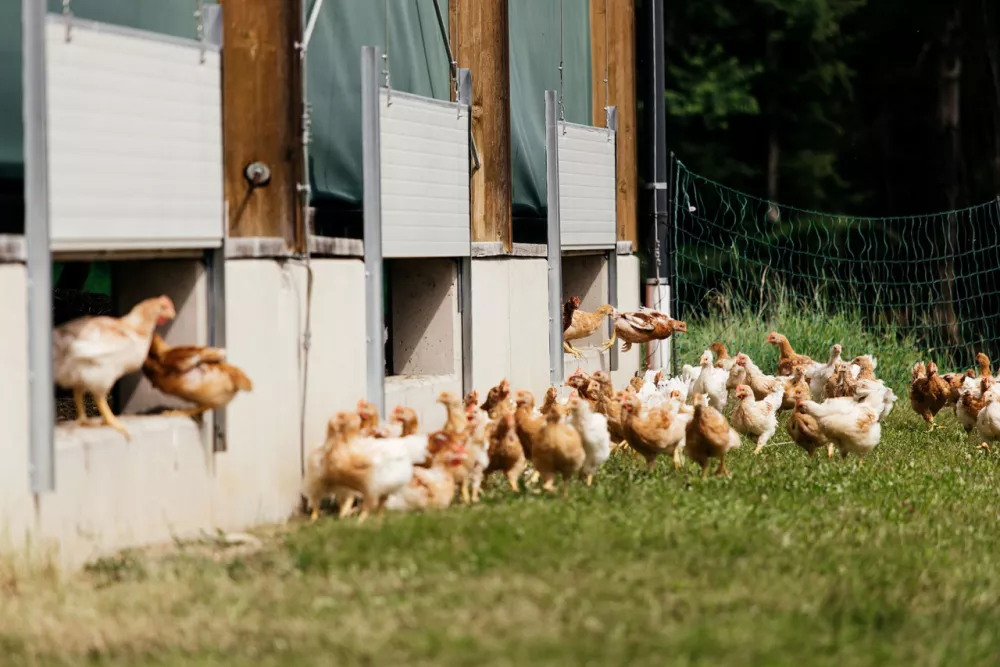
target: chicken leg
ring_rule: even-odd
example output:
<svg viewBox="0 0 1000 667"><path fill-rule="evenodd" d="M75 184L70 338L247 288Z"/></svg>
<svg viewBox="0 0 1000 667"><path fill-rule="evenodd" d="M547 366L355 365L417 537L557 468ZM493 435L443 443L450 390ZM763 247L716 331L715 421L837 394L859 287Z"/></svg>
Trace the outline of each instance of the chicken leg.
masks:
<svg viewBox="0 0 1000 667"><path fill-rule="evenodd" d="M583 355L568 341L564 341L564 351L574 356L578 359L583 360Z"/></svg>
<svg viewBox="0 0 1000 667"><path fill-rule="evenodd" d="M73 393L77 414L77 423L81 425L86 425L88 421L84 399L85 395L84 390L79 388L74 388Z"/></svg>
<svg viewBox="0 0 1000 667"><path fill-rule="evenodd" d="M602 351L606 351L611 348L616 343L617 337L616 330L612 329L611 339L601 346Z"/></svg>
<svg viewBox="0 0 1000 667"><path fill-rule="evenodd" d="M462 481L461 486L461 496L463 503L467 505L471 504L470 487L468 477Z"/></svg>
<svg viewBox="0 0 1000 667"><path fill-rule="evenodd" d="M680 448L675 446L674 452L672 458L675 471L681 470L682 466L680 455Z"/></svg>
<svg viewBox="0 0 1000 667"><path fill-rule="evenodd" d="M105 424L111 427L123 435L127 441L131 441L131 437L129 431L113 413L108 403L106 396L95 396L95 400L99 411L104 420Z"/></svg>
<svg viewBox="0 0 1000 667"><path fill-rule="evenodd" d="M976 447L977 451L981 449L986 449L987 453L991 453L991 449L988 443L987 442L983 442L978 446Z"/></svg>
<svg viewBox="0 0 1000 667"><path fill-rule="evenodd" d="M319 511L317 507L314 506L311 512L310 517L310 523L315 523L318 519L319 515Z"/></svg>
<svg viewBox="0 0 1000 667"><path fill-rule="evenodd" d="M201 414L211 409L209 406L200 406L192 408L173 410L168 410L161 414L164 416L179 416L190 417L192 418Z"/></svg>

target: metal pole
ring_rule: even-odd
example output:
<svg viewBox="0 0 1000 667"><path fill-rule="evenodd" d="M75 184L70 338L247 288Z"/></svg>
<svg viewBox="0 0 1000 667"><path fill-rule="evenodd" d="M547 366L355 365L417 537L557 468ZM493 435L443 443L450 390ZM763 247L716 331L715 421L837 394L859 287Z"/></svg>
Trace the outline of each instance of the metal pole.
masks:
<svg viewBox="0 0 1000 667"><path fill-rule="evenodd" d="M459 267L460 273L460 294L459 305L461 313L462 337L462 369L463 393L467 393L474 388L473 371L473 312L471 276L472 272L471 249L471 233L469 254L461 259ZM471 73L469 69L464 68L457 70L458 88L458 102L465 108L471 146L471 116L472 88ZM471 201L471 177L468 192ZM470 218L468 222L471 231L471 204L470 207Z"/></svg>
<svg viewBox="0 0 1000 667"><path fill-rule="evenodd" d="M618 276L617 247L610 249L608 256L608 303L617 310L618 306ZM617 371L619 367L619 355L617 345L613 345L609 350L609 371ZM614 330L615 322L613 318L608 318L608 331L609 339Z"/></svg>
<svg viewBox="0 0 1000 667"><path fill-rule="evenodd" d="M225 348L226 343L226 301L225 270L226 266L225 251L227 234L224 233L221 248L207 251L207 272L209 295L209 346ZM226 408L222 407L213 411L213 431L212 435L214 452L227 452L226 432L227 434Z"/></svg>
<svg viewBox="0 0 1000 667"><path fill-rule="evenodd" d="M52 363L52 268L49 241L49 203L46 76L46 4L38 0L22 0L22 77L23 91L25 238L27 249L28 310L28 345L30 436L29 477L32 491L37 494L55 490L54 421L54 403Z"/></svg>
<svg viewBox="0 0 1000 667"><path fill-rule="evenodd" d="M653 196L653 219L655 227L655 239L660 249L659 266L657 266L657 278L668 281L671 274L671 265L670 241L667 229L668 194L669 182L665 124L666 112L664 93L665 89L665 52L663 32L664 28L664 17L663 0L650 0L648 4L650 8L649 26L651 31L652 51L652 88L649 92L647 103L651 103L653 139L652 143L654 183Z"/></svg>
<svg viewBox="0 0 1000 667"><path fill-rule="evenodd" d="M323 4L324 0L316 0L311 12L309 15L302 42L300 46L301 51L307 51ZM305 0L303 0L303 12L305 8Z"/></svg>
<svg viewBox="0 0 1000 667"><path fill-rule="evenodd" d="M544 94L545 104L547 190L547 243L550 349L550 384L560 386L564 379L564 365L562 327L562 273L558 139L559 135L558 120L558 104L555 90L546 90Z"/></svg>
<svg viewBox="0 0 1000 667"><path fill-rule="evenodd" d="M384 386L385 370L383 292L383 266L381 228L380 110L379 72L378 68L379 56L376 47L362 47L361 65L362 107L363 175L363 206L364 256L366 287L367 400L376 406L380 414L385 414L385 397Z"/></svg>

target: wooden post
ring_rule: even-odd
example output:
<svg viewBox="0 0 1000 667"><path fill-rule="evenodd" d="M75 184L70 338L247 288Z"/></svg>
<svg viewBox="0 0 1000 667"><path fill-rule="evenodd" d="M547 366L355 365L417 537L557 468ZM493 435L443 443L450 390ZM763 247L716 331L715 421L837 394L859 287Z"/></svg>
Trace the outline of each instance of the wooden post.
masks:
<svg viewBox="0 0 1000 667"><path fill-rule="evenodd" d="M303 250L307 240L302 228L301 199L298 188L303 172L301 145L301 62L297 46L301 32L301 0L224 0L223 6L223 94L224 184L229 213L228 228L231 237L280 237L289 249ZM254 162L262 162L271 170L269 185L252 189L244 174L246 166Z"/></svg>
<svg viewBox="0 0 1000 667"><path fill-rule="evenodd" d="M506 252L512 252L511 196L512 192L510 129L510 100L508 10L508 0L449 0L449 24L451 44L459 67L470 68L473 86L472 105L472 132L479 152L481 168L473 173L471 181L472 242L501 242Z"/></svg>
<svg viewBox="0 0 1000 667"><path fill-rule="evenodd" d="M604 106L616 106L618 115L617 154L616 164L618 241L631 241L635 251L638 236L637 227L637 174L635 40L635 3L628 0L590 0L590 16L593 124L604 127ZM607 72L608 82L606 96L604 80Z"/></svg>

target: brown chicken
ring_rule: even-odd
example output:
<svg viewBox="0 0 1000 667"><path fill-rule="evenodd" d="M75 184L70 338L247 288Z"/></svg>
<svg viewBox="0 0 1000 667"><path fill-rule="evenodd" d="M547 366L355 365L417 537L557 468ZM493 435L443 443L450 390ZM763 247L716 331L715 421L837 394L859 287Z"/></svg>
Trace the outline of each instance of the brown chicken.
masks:
<svg viewBox="0 0 1000 667"><path fill-rule="evenodd" d="M805 378L805 371L804 367L797 367L791 377L787 378L780 378L784 386L784 392L781 410L790 410L794 408L798 400L805 400L810 399L811 395L809 385Z"/></svg>
<svg viewBox="0 0 1000 667"><path fill-rule="evenodd" d="M514 414L505 414L494 424L488 435L489 445L488 449L489 463L485 471L486 479L492 472L500 472L504 474L512 490L519 492L518 481L527 464L523 448L517 434Z"/></svg>
<svg viewBox="0 0 1000 667"><path fill-rule="evenodd" d="M808 394L796 402L793 413L787 425L787 430L793 441L805 450L811 459L815 452L823 446L828 445L828 457L833 457L833 447L819 428L817 419L808 413L802 404L802 400L809 400Z"/></svg>
<svg viewBox="0 0 1000 667"><path fill-rule="evenodd" d="M680 454L679 445L685 436L685 428L691 416L685 413L671 414L668 410L658 409L649 410L644 416L642 405L638 397L634 395L624 396L622 407L623 413L623 428L629 447L644 458L650 471L654 471L657 457L661 454L672 456L675 469L680 469Z"/></svg>
<svg viewBox="0 0 1000 667"><path fill-rule="evenodd" d="M562 331L564 332L572 325L573 315L580 307L581 301L579 297L573 296L563 305L562 318Z"/></svg>
<svg viewBox="0 0 1000 667"><path fill-rule="evenodd" d="M615 324L609 346L619 337L624 341L622 352L628 352L633 344L640 344L660 340L666 340L675 333L683 333L687 331L686 323L682 321L673 319L661 312L646 308L639 311L622 313L618 312L613 314L612 318Z"/></svg>
<svg viewBox="0 0 1000 667"><path fill-rule="evenodd" d="M554 493L556 476L562 476L564 495L568 495L568 484L570 479L580 473L586 458L586 453L579 433L566 422L566 407L556 404L546 416L546 423L532 453L532 462L543 483L542 489Z"/></svg>
<svg viewBox="0 0 1000 667"><path fill-rule="evenodd" d="M782 376L791 376L796 368L801 366L806 367L814 363L810 357L796 353L785 336L776 332L771 332L766 339L768 343L777 347L779 351L779 359L777 375Z"/></svg>
<svg viewBox="0 0 1000 667"><path fill-rule="evenodd" d="M464 408L463 402L455 393L448 391L442 391L436 400L439 404L443 405L446 411L446 421L440 430L455 434L466 434L469 424L466 412Z"/></svg>
<svg viewBox="0 0 1000 667"><path fill-rule="evenodd" d="M850 364L838 361L835 365L834 371L827 382L824 390L826 398L851 397L855 395L859 381L854 378Z"/></svg>
<svg viewBox="0 0 1000 667"><path fill-rule="evenodd" d="M360 421L360 433L362 437L386 438L390 437L390 430L380 423L378 410L373 404L361 398L356 407L356 411Z"/></svg>
<svg viewBox="0 0 1000 667"><path fill-rule="evenodd" d="M715 358L715 367L729 371L735 363L735 358L729 355L727 348L723 343L717 341L712 343L709 347Z"/></svg>
<svg viewBox="0 0 1000 667"><path fill-rule="evenodd" d="M595 410L596 402L600 388L599 383L593 380L592 377L583 372L582 369L578 369L567 379L566 384L573 389L585 400L590 404L591 410Z"/></svg>
<svg viewBox="0 0 1000 667"><path fill-rule="evenodd" d="M487 413L490 419L496 419L502 414L512 414L515 407L511 397L511 388L508 379L503 379L499 384L493 387L488 391L486 399L480 408Z"/></svg>
<svg viewBox="0 0 1000 667"><path fill-rule="evenodd" d="M963 392L956 406L956 416L962 425L968 435L977 425L978 415L989 399L986 395L994 380L990 374L985 377L980 378L980 390L978 395L971 391Z"/></svg>
<svg viewBox="0 0 1000 667"><path fill-rule="evenodd" d="M147 358L143 365L143 373L158 390L193 403L196 407L170 413L193 416L228 405L239 391L252 391L252 384L249 378L238 368L225 362L225 350L219 348L192 346L170 346L158 334L154 334Z"/></svg>
<svg viewBox="0 0 1000 667"><path fill-rule="evenodd" d="M576 348L572 346L571 341L583 339L597 332L606 317L614 313L614 308L609 305L601 305L594 313L578 310L572 312L570 327L563 330L564 350L568 353L573 355L580 359L584 357ZM602 345L601 349L606 350L614 344L614 335L611 340Z"/></svg>
<svg viewBox="0 0 1000 667"><path fill-rule="evenodd" d="M703 480L707 477L710 459L716 457L720 460L716 475L729 477L725 464L725 458L729 450L740 447L740 439L738 434L729 424L723 415L709 405L705 396L698 394L691 398L694 405L694 416L686 428L685 454L701 466Z"/></svg>
<svg viewBox="0 0 1000 667"><path fill-rule="evenodd" d="M93 396L104 423L131 439L128 430L114 415L106 398L114 384L124 375L140 370L148 356L155 328L176 317L173 302L166 296L141 301L125 317L117 318L103 316L78 318L55 328L52 333L52 360L54 381L60 388L73 390L79 425L88 425L84 400L86 392Z"/></svg>
<svg viewBox="0 0 1000 667"><path fill-rule="evenodd" d="M630 379L629 383L629 387L636 393L640 392L644 384L644 378L640 376L635 376Z"/></svg>
<svg viewBox="0 0 1000 667"><path fill-rule="evenodd" d="M925 367L923 362L918 362L913 369L909 393L910 403L913 410L927 422L929 432L941 427L934 422L935 416L947 403L951 390L948 384L938 373L937 363L929 362Z"/></svg>
<svg viewBox="0 0 1000 667"><path fill-rule="evenodd" d="M976 377L976 371L973 369L969 369L963 372L948 373L940 376L949 387L949 393L946 405L954 406L959 399L962 386L965 378L971 378Z"/></svg>
<svg viewBox="0 0 1000 667"><path fill-rule="evenodd" d="M550 386L546 391L543 399L543 403L539 410L542 416L547 416L557 403L557 390L554 386Z"/></svg>
<svg viewBox="0 0 1000 667"><path fill-rule="evenodd" d="M591 378L598 383L601 393L608 398L612 398L614 395L612 380L610 376L606 371L598 370L591 375Z"/></svg>
<svg viewBox="0 0 1000 667"><path fill-rule="evenodd" d="M413 475L406 487L389 496L385 504L386 508L391 511L417 511L446 509L451 505L457 489L456 471L464 462L467 455L464 446L453 435L439 432L429 438L428 448L431 454L427 467L414 468Z"/></svg>
<svg viewBox="0 0 1000 667"><path fill-rule="evenodd" d="M478 406L478 392L474 389L465 395L463 401L463 405L467 413L468 413L471 408Z"/></svg>
<svg viewBox="0 0 1000 667"><path fill-rule="evenodd" d="M870 380L875 381L876 377L874 373L874 368L871 357L867 355L863 355L854 358L851 362L852 365L858 366L860 370L856 381Z"/></svg>
<svg viewBox="0 0 1000 667"><path fill-rule="evenodd" d="M991 368L991 359L985 354L981 352L976 354L976 363L978 367L978 374L975 376L981 379L988 377L992 378L993 376Z"/></svg>
<svg viewBox="0 0 1000 667"><path fill-rule="evenodd" d="M411 408L401 406L397 406L392 413L390 421L400 425L400 437L404 437L417 434L418 428L418 418L416 412Z"/></svg>
<svg viewBox="0 0 1000 667"><path fill-rule="evenodd" d="M535 397L528 391L518 391L516 397L515 428L517 436L521 444L524 455L528 460L532 459L534 448L540 437L545 424L545 419L534 412Z"/></svg>

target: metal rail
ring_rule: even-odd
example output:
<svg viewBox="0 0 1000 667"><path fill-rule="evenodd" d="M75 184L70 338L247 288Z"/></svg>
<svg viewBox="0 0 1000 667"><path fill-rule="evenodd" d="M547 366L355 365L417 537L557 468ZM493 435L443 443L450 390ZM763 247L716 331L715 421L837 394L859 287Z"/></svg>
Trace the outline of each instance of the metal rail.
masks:
<svg viewBox="0 0 1000 667"><path fill-rule="evenodd" d="M553 90L546 90L544 94L545 108L547 198L547 242L550 357L550 384L560 386L564 380L564 366L562 324L562 263L561 242L558 137L559 138L557 93Z"/></svg>

